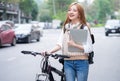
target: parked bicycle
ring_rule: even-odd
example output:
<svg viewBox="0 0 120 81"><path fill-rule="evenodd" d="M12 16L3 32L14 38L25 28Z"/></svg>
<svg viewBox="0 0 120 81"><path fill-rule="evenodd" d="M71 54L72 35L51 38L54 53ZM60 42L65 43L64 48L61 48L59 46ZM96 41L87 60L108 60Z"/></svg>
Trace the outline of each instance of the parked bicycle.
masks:
<svg viewBox="0 0 120 81"><path fill-rule="evenodd" d="M42 58L40 65L41 67L41 71L43 71L39 74L36 74L36 78L35 81L55 81L55 80L52 73L53 72L59 75L60 77L61 75L61 80L59 81L65 81L65 75L63 69L61 70L59 70L54 67L50 65L49 58L50 56L56 59L63 58L70 58L68 56L59 54L47 54L43 55L40 53L32 51L21 51L21 53L25 54L29 54L34 56L39 55L43 56L43 60ZM58 61L61 63L63 62ZM43 77L42 79L40 78Z"/></svg>

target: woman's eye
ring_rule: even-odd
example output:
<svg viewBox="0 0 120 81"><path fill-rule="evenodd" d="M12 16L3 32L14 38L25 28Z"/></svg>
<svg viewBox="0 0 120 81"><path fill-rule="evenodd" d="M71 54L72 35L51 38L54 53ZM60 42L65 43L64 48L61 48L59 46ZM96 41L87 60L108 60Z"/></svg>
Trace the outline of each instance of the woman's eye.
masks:
<svg viewBox="0 0 120 81"><path fill-rule="evenodd" d="M71 11L69 8L68 11Z"/></svg>
<svg viewBox="0 0 120 81"><path fill-rule="evenodd" d="M77 12L77 10L75 9L69 9L68 12L70 11Z"/></svg>

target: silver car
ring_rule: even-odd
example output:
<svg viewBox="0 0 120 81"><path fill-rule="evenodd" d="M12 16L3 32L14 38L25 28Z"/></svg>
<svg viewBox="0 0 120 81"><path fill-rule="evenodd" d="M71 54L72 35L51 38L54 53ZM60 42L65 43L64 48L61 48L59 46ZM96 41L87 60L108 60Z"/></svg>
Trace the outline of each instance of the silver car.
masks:
<svg viewBox="0 0 120 81"><path fill-rule="evenodd" d="M32 39L33 40L40 41L40 31L35 27L30 24L19 24L19 26L18 24L14 30L16 35L17 42L25 42L30 43Z"/></svg>

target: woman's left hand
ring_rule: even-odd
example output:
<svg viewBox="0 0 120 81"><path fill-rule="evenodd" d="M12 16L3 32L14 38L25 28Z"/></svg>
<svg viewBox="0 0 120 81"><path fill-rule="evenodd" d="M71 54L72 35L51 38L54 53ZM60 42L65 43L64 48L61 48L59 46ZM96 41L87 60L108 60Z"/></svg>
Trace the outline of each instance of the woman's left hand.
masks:
<svg viewBox="0 0 120 81"><path fill-rule="evenodd" d="M76 44L73 40L69 40L71 41L68 41L68 45L71 46L76 46Z"/></svg>

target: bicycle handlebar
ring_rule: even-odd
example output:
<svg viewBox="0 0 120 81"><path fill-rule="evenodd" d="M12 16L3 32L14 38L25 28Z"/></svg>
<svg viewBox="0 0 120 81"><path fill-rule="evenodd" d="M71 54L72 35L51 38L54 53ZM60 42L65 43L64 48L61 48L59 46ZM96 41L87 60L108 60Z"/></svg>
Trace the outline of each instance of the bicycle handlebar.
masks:
<svg viewBox="0 0 120 81"><path fill-rule="evenodd" d="M21 53L26 54L30 54L34 56L38 55L42 55L43 54L32 51L21 51Z"/></svg>
<svg viewBox="0 0 120 81"><path fill-rule="evenodd" d="M63 58L70 58L70 57L66 55L56 54L45 54L45 57L46 56L50 56L56 58L62 57ZM21 51L21 53L26 54L30 54L34 56L39 55L40 55L44 56L44 55L43 55L40 53L32 51Z"/></svg>

